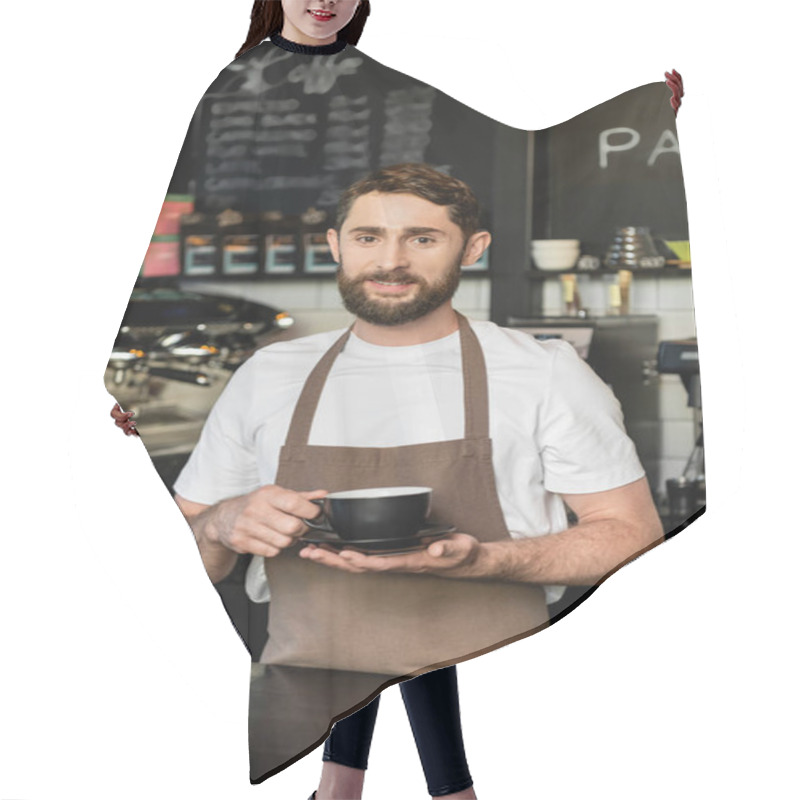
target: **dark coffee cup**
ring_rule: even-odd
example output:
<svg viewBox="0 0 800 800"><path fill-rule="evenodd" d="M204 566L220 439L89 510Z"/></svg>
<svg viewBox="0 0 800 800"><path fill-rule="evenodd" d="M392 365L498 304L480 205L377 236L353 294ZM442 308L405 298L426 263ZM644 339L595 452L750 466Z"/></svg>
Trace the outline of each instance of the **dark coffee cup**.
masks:
<svg viewBox="0 0 800 800"><path fill-rule="evenodd" d="M343 540L358 541L412 538L424 525L430 509L432 492L431 487L419 487L397 486L393 487L354 490L331 493L324 498L311 501L321 507L324 524L319 523L320 518L305 521L312 529L334 532Z"/></svg>

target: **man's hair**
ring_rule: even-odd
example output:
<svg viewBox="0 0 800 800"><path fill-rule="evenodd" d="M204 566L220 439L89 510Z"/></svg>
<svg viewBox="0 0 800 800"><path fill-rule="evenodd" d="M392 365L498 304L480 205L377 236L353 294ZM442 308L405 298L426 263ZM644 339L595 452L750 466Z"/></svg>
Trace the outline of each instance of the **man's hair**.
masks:
<svg viewBox="0 0 800 800"><path fill-rule="evenodd" d="M281 0L255 0L251 12L251 24L245 41L237 53L236 58L262 42L266 38L280 33L283 28L284 18ZM353 17L350 21L338 34L338 39L344 39L351 45L357 45L371 8L368 0L361 0Z"/></svg>
<svg viewBox="0 0 800 800"><path fill-rule="evenodd" d="M411 194L441 206L447 206L451 221L461 228L466 242L479 228L479 205L474 193L467 184L456 178L447 175L425 164L417 163L406 163L383 168L368 175L350 186L340 197L337 209L336 228L340 231L356 199L371 192Z"/></svg>

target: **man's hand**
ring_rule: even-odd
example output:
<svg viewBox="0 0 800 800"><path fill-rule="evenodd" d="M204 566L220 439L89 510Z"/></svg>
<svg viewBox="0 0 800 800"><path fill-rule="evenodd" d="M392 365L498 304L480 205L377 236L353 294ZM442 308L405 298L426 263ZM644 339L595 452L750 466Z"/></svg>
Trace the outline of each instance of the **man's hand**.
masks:
<svg viewBox="0 0 800 800"><path fill-rule="evenodd" d="M219 582L229 573L236 561L236 554L247 553L271 558L294 544L307 529L303 519L312 519L319 514L319 507L309 501L324 497L328 492L324 490L298 492L273 485L267 485L247 494L225 500L211 506L194 503L176 495L175 500L193 530L204 564L212 582Z"/></svg>
<svg viewBox="0 0 800 800"><path fill-rule="evenodd" d="M483 543L464 533L457 533L431 543L425 550L404 555L390 556L363 555L354 551L331 552L321 547L307 546L300 551L300 556L331 567L351 572L399 572L424 573L453 578L486 578L543 584L594 585L629 560L662 540L663 530L645 477L629 484L602 492L562 496L579 518L579 524L558 533Z"/></svg>
<svg viewBox="0 0 800 800"><path fill-rule="evenodd" d="M353 573L376 572L395 572L433 574L443 577L459 578L476 576L477 571L476 567L480 557L482 547L478 540L467 534L455 533L431 543L423 550L400 555L366 555L353 550L345 549L339 552L333 552L325 548L309 545L300 551L300 556L324 565Z"/></svg>
<svg viewBox="0 0 800 800"><path fill-rule="evenodd" d="M272 558L291 545L308 529L303 519L312 519L319 514L319 507L309 501L326 496L326 491L298 492L273 485L268 485L242 496L223 501L215 506L207 533L210 542L221 545L237 553L249 553Z"/></svg>

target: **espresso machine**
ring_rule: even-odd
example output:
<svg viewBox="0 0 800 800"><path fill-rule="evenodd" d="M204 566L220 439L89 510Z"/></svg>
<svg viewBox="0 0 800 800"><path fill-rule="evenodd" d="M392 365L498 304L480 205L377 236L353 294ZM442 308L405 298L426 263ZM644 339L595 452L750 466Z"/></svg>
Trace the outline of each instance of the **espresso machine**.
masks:
<svg viewBox="0 0 800 800"><path fill-rule="evenodd" d="M295 323L290 314L273 307L246 300L185 290L175 284L151 282L135 288L114 344L105 377L106 387L124 409L134 411L139 432L160 477L169 488L192 451L211 408L237 367L257 349L286 331Z"/></svg>
<svg viewBox="0 0 800 800"><path fill-rule="evenodd" d="M698 348L696 339L660 341L657 356L657 369L660 374L678 374L688 394L688 406L695 409L698 420L698 435L693 449L680 476L666 481L666 491L669 511L665 526L667 539L684 528L705 510L705 479L704 446L701 413L701 395Z"/></svg>

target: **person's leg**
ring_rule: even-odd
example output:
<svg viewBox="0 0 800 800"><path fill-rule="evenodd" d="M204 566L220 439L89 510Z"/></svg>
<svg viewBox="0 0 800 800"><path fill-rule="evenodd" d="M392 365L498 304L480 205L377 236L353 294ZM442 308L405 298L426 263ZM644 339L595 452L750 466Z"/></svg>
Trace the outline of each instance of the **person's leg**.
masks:
<svg viewBox="0 0 800 800"><path fill-rule="evenodd" d="M452 667L436 670L400 684L402 694L431 797L474 798L473 783L469 770L465 753L460 718L456 668Z"/></svg>
<svg viewBox="0 0 800 800"><path fill-rule="evenodd" d="M369 704L360 710L336 723L324 745L322 773L315 800L360 800L379 703L380 695Z"/></svg>

